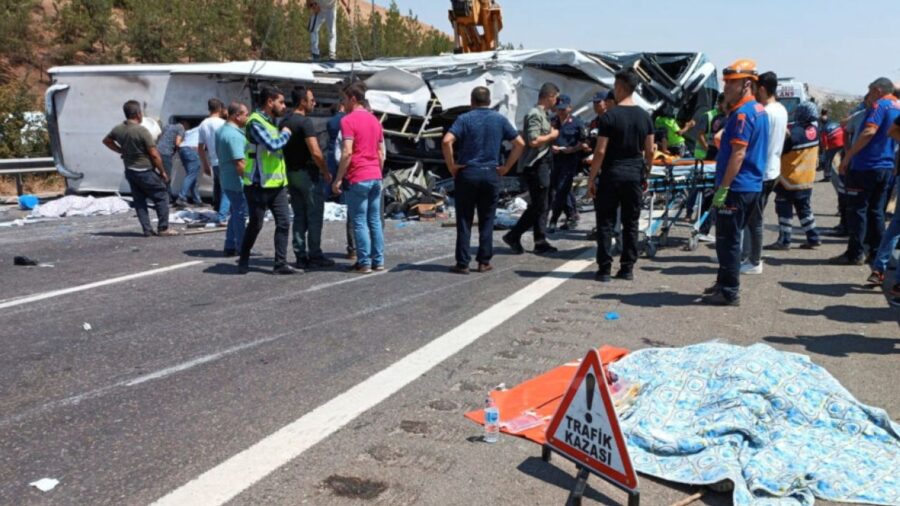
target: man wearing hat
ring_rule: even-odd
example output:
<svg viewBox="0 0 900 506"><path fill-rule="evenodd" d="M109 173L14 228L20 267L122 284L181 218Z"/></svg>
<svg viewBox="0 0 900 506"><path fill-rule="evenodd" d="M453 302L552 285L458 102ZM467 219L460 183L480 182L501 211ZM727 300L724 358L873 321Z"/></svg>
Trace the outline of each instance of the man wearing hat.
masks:
<svg viewBox="0 0 900 506"><path fill-rule="evenodd" d="M755 100L753 86L758 79L755 61L750 60L738 60L723 70L724 90L725 101L729 114L721 139L716 165L715 192L712 205L716 210L716 249L719 265L716 283L706 291L702 301L707 304L736 306L740 304L740 280L741 236L749 217L758 204L766 165L769 140L769 122L764 106Z"/></svg>
<svg viewBox="0 0 900 506"><path fill-rule="evenodd" d="M830 260L836 264L862 265L865 260L872 261L882 239L884 227L884 209L890 190L890 181L895 162L894 155L897 143L887 134L895 120L900 116L900 100L893 94L894 86L890 79L882 77L870 83L865 103L871 104L866 110L862 128L841 161L838 173L846 178L849 241L846 252Z"/></svg>
<svg viewBox="0 0 900 506"><path fill-rule="evenodd" d="M593 158L593 153L596 147L598 135L600 119L604 114L613 108L616 104L614 90L606 92L597 92L592 99L593 109L596 114L595 118L591 120L587 128L587 150L589 154L582 162L589 166Z"/></svg>
<svg viewBox="0 0 900 506"><path fill-rule="evenodd" d="M559 97L556 107L556 115L552 121L552 126L561 132L551 148L553 156L553 168L551 176L551 212L548 230L549 234L555 232L557 222L564 211L567 219L561 228L564 230L575 229L579 220L572 188L573 180L580 167L580 163L587 145L584 124L582 120L572 114L571 98L564 94Z"/></svg>

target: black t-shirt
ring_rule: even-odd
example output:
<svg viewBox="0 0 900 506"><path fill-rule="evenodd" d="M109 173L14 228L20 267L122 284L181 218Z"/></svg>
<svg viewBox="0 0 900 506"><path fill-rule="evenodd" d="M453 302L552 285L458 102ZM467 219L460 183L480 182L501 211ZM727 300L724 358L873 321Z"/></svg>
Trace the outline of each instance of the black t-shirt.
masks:
<svg viewBox="0 0 900 506"><path fill-rule="evenodd" d="M617 106L599 118L598 129L598 136L609 138L600 176L605 179L609 178L621 181L641 181L644 165L644 146L646 137L653 134L653 123L650 115L643 109L637 106Z"/></svg>
<svg viewBox="0 0 900 506"><path fill-rule="evenodd" d="M307 138L312 137L316 137L316 131L312 120L308 116L297 114L291 114L283 119L280 125L281 128L287 127L292 133L290 140L283 149L287 168L287 172L305 170L312 173L317 173L318 170L313 162L307 143Z"/></svg>

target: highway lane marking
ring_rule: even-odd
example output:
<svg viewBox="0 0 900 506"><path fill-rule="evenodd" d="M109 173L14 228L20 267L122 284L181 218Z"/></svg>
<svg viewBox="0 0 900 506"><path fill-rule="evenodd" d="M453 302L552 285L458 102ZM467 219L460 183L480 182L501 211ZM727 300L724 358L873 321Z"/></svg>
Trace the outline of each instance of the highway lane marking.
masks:
<svg viewBox="0 0 900 506"><path fill-rule="evenodd" d="M592 264L593 250L589 249L548 274L538 279L465 322L291 423L169 493L155 502L156 506L183 505L218 505L226 503L250 487L412 382L439 364L511 318Z"/></svg>
<svg viewBox="0 0 900 506"><path fill-rule="evenodd" d="M85 291L96 288L132 280L176 270L204 263L203 261L190 261L170 266L154 269L109 279L57 290L50 291L8 300L0 303L0 309L4 309L27 304L74 293Z"/></svg>
<svg viewBox="0 0 900 506"><path fill-rule="evenodd" d="M58 408L80 404L81 402L104 396L120 389L137 386L147 382L164 378L226 357L245 350L254 348L308 331L320 327L346 322L350 319L377 312L418 299L425 293L431 293L436 290L430 290L426 292L417 292L398 299L393 299L383 304L372 306L351 314L344 315L272 336L237 345L181 363L129 379L124 380L76 395L52 401L5 418L0 418L0 427L4 427L27 419L35 415L51 411ZM453 283L442 285L439 289L446 289L477 281L484 278L475 276ZM419 265L455 255L450 254L405 265ZM493 271L499 273L518 267L514 265ZM370 279L371 275L348 280Z"/></svg>

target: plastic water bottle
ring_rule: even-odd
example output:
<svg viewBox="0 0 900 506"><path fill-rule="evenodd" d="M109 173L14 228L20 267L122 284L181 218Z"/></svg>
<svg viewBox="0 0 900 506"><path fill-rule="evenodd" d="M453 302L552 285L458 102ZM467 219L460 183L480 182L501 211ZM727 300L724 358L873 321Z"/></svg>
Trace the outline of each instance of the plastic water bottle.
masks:
<svg viewBox="0 0 900 506"><path fill-rule="evenodd" d="M499 410L489 393L485 401L484 414L484 434L483 438L486 443L496 443L499 439L500 421Z"/></svg>

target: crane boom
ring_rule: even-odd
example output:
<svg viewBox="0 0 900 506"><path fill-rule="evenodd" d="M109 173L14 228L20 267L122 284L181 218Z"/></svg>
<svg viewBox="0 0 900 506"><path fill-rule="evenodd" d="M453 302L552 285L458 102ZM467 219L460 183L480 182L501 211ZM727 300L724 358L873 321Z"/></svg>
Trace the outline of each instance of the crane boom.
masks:
<svg viewBox="0 0 900 506"><path fill-rule="evenodd" d="M452 7L449 11L449 17L454 30L455 42L455 52L460 53L491 51L498 49L499 43L499 33L503 28L501 6L494 0L451 0Z"/></svg>

